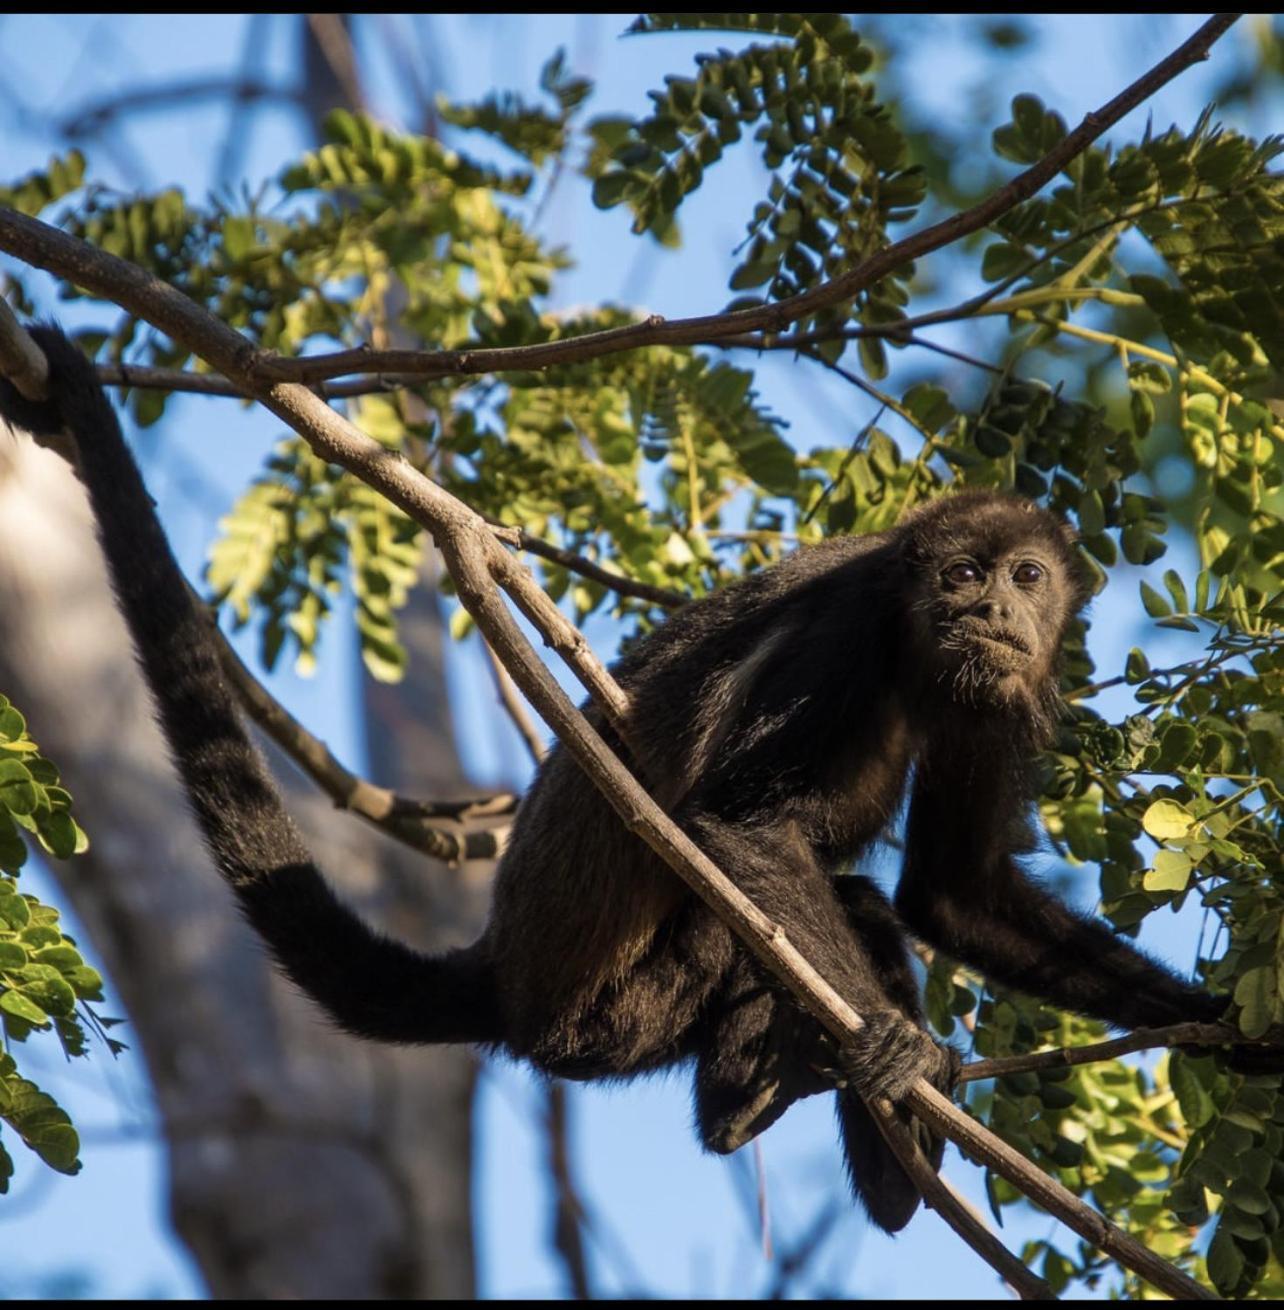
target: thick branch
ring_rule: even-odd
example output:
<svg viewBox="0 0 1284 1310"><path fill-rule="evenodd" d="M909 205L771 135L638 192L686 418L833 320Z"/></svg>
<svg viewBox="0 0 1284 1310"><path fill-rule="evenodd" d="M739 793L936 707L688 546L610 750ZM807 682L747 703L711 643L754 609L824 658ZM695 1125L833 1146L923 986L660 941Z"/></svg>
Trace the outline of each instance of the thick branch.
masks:
<svg viewBox="0 0 1284 1310"><path fill-rule="evenodd" d="M862 1020L789 941L784 928L762 913L663 812L621 764L539 660L495 588L499 584L575 671L621 736L627 740L627 699L579 634L476 514L412 467L405 459L365 436L303 386L266 381L276 363L184 295L142 270L33 219L0 209L0 249L111 300L165 332L236 382L253 389L262 403L301 435L321 458L348 468L431 532L457 585L459 597L530 703L548 723L626 825L668 863L840 1043L860 1029ZM785 304L671 325L651 324L524 350L523 367L561 361L538 352L578 346L581 358L650 343L649 332L672 342L709 337L711 321L731 332L770 328L844 299L904 262L983 226L1033 192L1135 103L1200 57L1233 20L1217 18L1104 110L1087 118L1053 153L981 205L882 252L843 278ZM914 1114L1005 1178L1088 1241L1172 1296L1214 1300L1213 1294L1130 1238L919 1079L904 1100Z"/></svg>

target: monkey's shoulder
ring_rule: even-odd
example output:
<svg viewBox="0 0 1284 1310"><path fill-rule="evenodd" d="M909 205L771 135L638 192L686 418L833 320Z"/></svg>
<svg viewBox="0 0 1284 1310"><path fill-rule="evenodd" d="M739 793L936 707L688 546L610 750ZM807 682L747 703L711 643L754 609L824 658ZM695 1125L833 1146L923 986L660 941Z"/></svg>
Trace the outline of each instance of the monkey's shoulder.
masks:
<svg viewBox="0 0 1284 1310"><path fill-rule="evenodd" d="M838 537L800 548L775 565L750 574L673 612L661 626L635 643L612 667L617 679L630 691L671 674L700 678L727 664L755 658L760 642L777 643L785 633L804 634L808 626L849 598L863 603L886 588L895 563L893 533Z"/></svg>

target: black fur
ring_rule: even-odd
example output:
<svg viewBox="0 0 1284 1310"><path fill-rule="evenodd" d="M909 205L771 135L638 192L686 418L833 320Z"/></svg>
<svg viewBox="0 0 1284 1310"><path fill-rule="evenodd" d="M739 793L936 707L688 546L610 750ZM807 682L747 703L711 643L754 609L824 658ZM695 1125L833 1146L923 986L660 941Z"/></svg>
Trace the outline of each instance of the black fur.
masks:
<svg viewBox="0 0 1284 1310"><path fill-rule="evenodd" d="M837 1102L853 1185L876 1222L892 1232L906 1224L920 1198L875 1131L858 1093L898 1096L920 1075L949 1090L958 1058L928 1037L897 911L921 938L1004 982L1123 1027L1218 1017L1225 1002L1190 986L1111 933L1049 897L1023 875L1013 855L1028 848L1026 770L1054 721L1057 656L1068 621L1085 600L1067 535L1057 519L1020 499L974 492L938 501L883 535L831 540L681 610L614 667L632 702L628 731L660 801L867 1021L858 1039L836 1059L846 1077ZM835 1057L818 1029L762 971L731 933L617 818L564 749L554 749L525 797L497 876L490 923L474 946L434 959L373 933L335 899L300 842L238 720L203 613L192 605L114 415L84 358L55 329L33 333L50 360L52 401L38 407L0 386L0 413L40 436L73 436L118 594L193 807L224 877L288 974L350 1032L387 1041L490 1043L567 1078L619 1078L693 1058L698 1131L710 1150L730 1151L766 1128L797 1098L825 1089ZM912 777L906 860L895 909L868 880L842 872L887 828ZM937 1165L942 1143L919 1131ZM628 759L593 709L589 717Z"/></svg>

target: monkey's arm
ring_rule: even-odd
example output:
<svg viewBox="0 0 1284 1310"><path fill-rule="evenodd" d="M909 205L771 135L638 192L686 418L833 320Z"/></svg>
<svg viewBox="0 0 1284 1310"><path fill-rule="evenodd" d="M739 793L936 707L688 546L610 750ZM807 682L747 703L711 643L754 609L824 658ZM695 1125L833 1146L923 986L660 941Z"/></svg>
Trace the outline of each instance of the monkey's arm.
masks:
<svg viewBox="0 0 1284 1310"><path fill-rule="evenodd" d="M223 678L209 618L193 604L111 406L85 356L56 328L35 328L32 335L48 359L50 402L33 405L0 379L0 416L40 438L69 434L78 449L78 473L87 486L113 584L192 808L216 863L253 924L294 981L325 1008L341 1026L359 1035L404 1042L495 1041L501 1037L488 969L473 949L437 958L425 956L372 931L331 893L281 804L265 768L239 722L232 693Z"/></svg>
<svg viewBox="0 0 1284 1310"><path fill-rule="evenodd" d="M975 966L1001 982L1073 1010L1127 1028L1219 1019L1228 1002L1178 978L1111 931L1103 922L1080 915L1048 894L1023 874L1012 855L1012 816L1020 812L1024 798L979 768L956 769L934 763L921 771L910 808L905 866L895 903L907 924L927 942Z"/></svg>

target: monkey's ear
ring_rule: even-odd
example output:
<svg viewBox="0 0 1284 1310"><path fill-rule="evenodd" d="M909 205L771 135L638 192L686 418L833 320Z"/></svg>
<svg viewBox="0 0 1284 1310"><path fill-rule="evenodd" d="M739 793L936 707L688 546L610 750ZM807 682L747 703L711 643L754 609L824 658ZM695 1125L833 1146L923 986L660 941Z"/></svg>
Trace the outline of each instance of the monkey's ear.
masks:
<svg viewBox="0 0 1284 1310"><path fill-rule="evenodd" d="M1068 546L1073 547L1079 544L1080 536L1078 529L1068 520L1058 516L1059 527L1062 537Z"/></svg>

